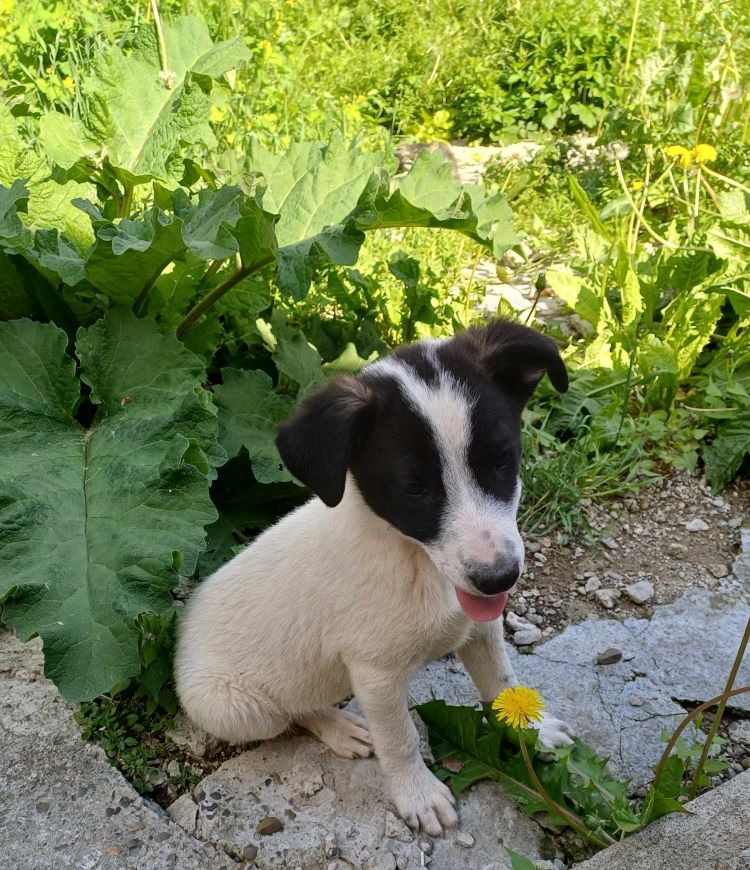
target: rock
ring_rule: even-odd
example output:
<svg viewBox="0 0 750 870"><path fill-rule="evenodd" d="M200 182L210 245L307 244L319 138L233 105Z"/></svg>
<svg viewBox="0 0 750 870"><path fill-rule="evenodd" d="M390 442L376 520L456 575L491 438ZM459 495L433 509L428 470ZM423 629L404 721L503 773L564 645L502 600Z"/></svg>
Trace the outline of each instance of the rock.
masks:
<svg viewBox="0 0 750 870"><path fill-rule="evenodd" d="M417 845L420 851L427 855L431 855L433 850L433 842L428 838L424 836L420 836L417 842Z"/></svg>
<svg viewBox="0 0 750 870"><path fill-rule="evenodd" d="M401 819L397 817L391 812L387 810L385 824L385 837L398 840L405 843L409 843L413 841L415 835L411 830Z"/></svg>
<svg viewBox="0 0 750 870"><path fill-rule="evenodd" d="M528 609L528 605L525 598L523 596L519 596L512 601L512 608L515 613L520 616L524 616Z"/></svg>
<svg viewBox="0 0 750 870"><path fill-rule="evenodd" d="M651 600L654 596L654 586L649 580L641 580L629 585L625 589L626 596L632 601L637 604L643 604Z"/></svg>
<svg viewBox="0 0 750 870"><path fill-rule="evenodd" d="M709 525L702 518L695 518L685 523L685 529L689 532L695 533L709 530Z"/></svg>
<svg viewBox="0 0 750 870"><path fill-rule="evenodd" d="M528 619L522 618L511 611L505 613L505 622L511 631L518 631L530 627L531 624Z"/></svg>
<svg viewBox="0 0 750 870"><path fill-rule="evenodd" d="M527 646L538 642L542 637L542 631L536 626L531 625L527 627L517 631L513 635L513 642L518 646Z"/></svg>
<svg viewBox="0 0 750 870"><path fill-rule="evenodd" d="M269 836L280 832L284 830L284 825L277 817L265 817L260 820L256 826L256 833L263 836Z"/></svg>
<svg viewBox="0 0 750 870"><path fill-rule="evenodd" d="M470 848L474 846L475 842L475 838L469 833L461 831L457 831L454 837L454 841L456 845L466 848Z"/></svg>
<svg viewBox="0 0 750 870"><path fill-rule="evenodd" d="M248 862L254 861L258 853L258 849L255 845L249 844L243 848L242 853L243 859Z"/></svg>
<svg viewBox="0 0 750 870"><path fill-rule="evenodd" d="M645 699L641 696L636 694L631 694L628 699L629 704L634 707L640 707L645 703Z"/></svg>
<svg viewBox="0 0 750 870"><path fill-rule="evenodd" d="M619 590L606 589L598 589L595 593L596 598L605 608L610 609L614 608L619 597Z"/></svg>
<svg viewBox="0 0 750 870"><path fill-rule="evenodd" d="M396 870L397 866L396 858L391 852L380 852L375 858L371 865L372 870Z"/></svg>
<svg viewBox="0 0 750 870"><path fill-rule="evenodd" d="M619 545L613 537L609 536L605 536L600 539L602 544L611 550L619 550Z"/></svg>
<svg viewBox="0 0 750 870"><path fill-rule="evenodd" d="M193 833L195 829L198 811L198 807L191 794L183 794L168 807L167 811L169 816L188 833Z"/></svg>
<svg viewBox="0 0 750 870"><path fill-rule="evenodd" d="M730 570L728 566L724 564L713 564L708 566L709 573L717 579L722 579L730 574Z"/></svg>
<svg viewBox="0 0 750 870"><path fill-rule="evenodd" d="M151 870L217 870L236 866L236 862L221 850L196 840L156 805L143 799L111 764L100 747L82 741L73 714L76 708L64 700L52 683L44 678L40 640L23 645L11 633L0 629L0 790L2 810L0 825L0 851L3 866L17 870L52 870L56 868L101 868L105 870L129 870L142 867Z"/></svg>
<svg viewBox="0 0 750 870"><path fill-rule="evenodd" d="M730 725L728 729L728 733L731 740L735 742L740 742L750 746L750 720L744 719L735 722Z"/></svg>
<svg viewBox="0 0 750 870"><path fill-rule="evenodd" d="M622 659L623 655L622 650L615 647L610 647L597 655L596 660L597 664L602 665L608 665L617 663Z"/></svg>
<svg viewBox="0 0 750 870"><path fill-rule="evenodd" d="M602 584L598 577L594 575L587 580L584 586L584 591L589 594L595 592L602 588Z"/></svg>
<svg viewBox="0 0 750 870"><path fill-rule="evenodd" d="M175 716L173 725L167 732L167 736L176 746L196 759L210 758L222 744L217 738L203 731L192 723L181 709Z"/></svg>
<svg viewBox="0 0 750 870"><path fill-rule="evenodd" d="M498 830L510 847L534 859L539 857L545 835L494 782L478 783L460 795L458 809L462 822L477 840L471 852L454 847L450 835L435 841L430 855L420 851L415 837L390 810L376 758L351 760L338 757L315 739L302 734L281 736L231 758L201 782L199 788L206 795L221 791L221 805L231 811L226 815L219 811L210 817L199 809L195 835L235 855L249 842L258 847L256 865L264 870L291 870L295 868L325 868L332 859L342 867L370 867L386 853L397 863L407 858L417 868L434 859L432 866L454 870L470 870L496 859ZM420 671L410 688L410 704L429 699L434 694L456 704L476 700L476 693L465 673L451 673L445 659ZM255 828L262 817L270 816L283 820L284 829L269 837L256 837ZM311 779L323 781L325 788L306 798L299 784ZM337 844L339 858L331 859L326 853L333 841Z"/></svg>
<svg viewBox="0 0 750 870"><path fill-rule="evenodd" d="M686 804L687 813L675 813L665 816L633 835L576 866L576 870L672 870L676 868L714 868L718 870L744 870L748 865L745 857L750 827L750 771L742 774Z"/></svg>
<svg viewBox="0 0 750 870"><path fill-rule="evenodd" d="M671 542L666 545L666 550L668 554L675 558L682 559L686 556L687 550L685 546L678 542Z"/></svg>
<svg viewBox="0 0 750 870"><path fill-rule="evenodd" d="M324 847L325 857L328 859L335 859L340 855L335 836L331 834L327 834L324 839Z"/></svg>
<svg viewBox="0 0 750 870"><path fill-rule="evenodd" d="M166 770L167 775L170 779L175 780L179 779L181 775L181 770L180 763L176 759L172 759L167 765Z"/></svg>

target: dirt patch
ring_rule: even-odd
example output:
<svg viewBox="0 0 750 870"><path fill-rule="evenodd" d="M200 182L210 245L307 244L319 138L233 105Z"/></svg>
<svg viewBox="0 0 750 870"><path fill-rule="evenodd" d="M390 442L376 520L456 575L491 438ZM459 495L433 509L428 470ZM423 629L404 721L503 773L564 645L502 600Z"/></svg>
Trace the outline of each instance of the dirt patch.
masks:
<svg viewBox="0 0 750 870"><path fill-rule="evenodd" d="M587 544L558 535L527 540L527 569L508 608L540 628L545 638L569 625L590 617L623 619L629 616L649 618L655 604L671 603L690 588L716 589L729 574L739 549L741 525L750 514L750 481L741 478L728 486L720 496L713 496L701 476L680 469L634 496L587 508L593 543ZM642 580L653 585L653 596L640 605L630 599L625 589Z"/></svg>

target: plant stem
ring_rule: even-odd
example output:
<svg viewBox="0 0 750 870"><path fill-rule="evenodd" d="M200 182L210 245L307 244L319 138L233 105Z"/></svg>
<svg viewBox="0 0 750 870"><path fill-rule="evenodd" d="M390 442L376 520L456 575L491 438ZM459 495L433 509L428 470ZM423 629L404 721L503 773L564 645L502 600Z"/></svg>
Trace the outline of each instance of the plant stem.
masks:
<svg viewBox="0 0 750 870"><path fill-rule="evenodd" d="M637 214L644 228L653 239L671 250L679 250L679 246L672 243L655 232L646 220L641 210L636 204L629 190L623 174L621 165L619 160L615 160L615 165L621 187L631 207Z"/></svg>
<svg viewBox="0 0 750 870"><path fill-rule="evenodd" d="M640 8L640 0L635 0L631 23L631 27L630 32L624 68L624 74L627 75L631 61Z"/></svg>
<svg viewBox="0 0 750 870"><path fill-rule="evenodd" d="M169 70L166 46L158 5L157 0L151 0L151 8L154 18L154 22L156 30L160 57L165 86L169 87L167 77Z"/></svg>
<svg viewBox="0 0 750 870"><path fill-rule="evenodd" d="M601 849L615 843L614 839L605 833L607 840L601 839L590 831L578 816L556 803L547 792L538 777L529 757L523 733L519 730L518 734L521 751L529 774L539 794L554 812L566 819L570 826L586 839Z"/></svg>
<svg viewBox="0 0 750 870"><path fill-rule="evenodd" d="M212 290L191 309L176 329L176 334L179 339L193 327L197 320L217 301L230 290L243 280L260 271L276 259L272 254L267 256L249 266L242 267L230 275L227 279Z"/></svg>
<svg viewBox="0 0 750 870"><path fill-rule="evenodd" d="M750 686L746 686L729 692L725 692L700 705L688 714L684 718L673 733L666 747L658 764L655 769L655 775L652 785L655 791L658 789L665 764L680 736L684 730L696 716L712 706L733 697L741 694L750 692Z"/></svg>
<svg viewBox="0 0 750 870"><path fill-rule="evenodd" d="M697 793L701 773L722 719L726 706L727 700L726 696L719 704L713 721L705 741L702 752L695 771L690 791L690 798L693 799ZM725 695L732 690L736 678L750 639L750 618L748 618L744 633L735 657L725 688Z"/></svg>

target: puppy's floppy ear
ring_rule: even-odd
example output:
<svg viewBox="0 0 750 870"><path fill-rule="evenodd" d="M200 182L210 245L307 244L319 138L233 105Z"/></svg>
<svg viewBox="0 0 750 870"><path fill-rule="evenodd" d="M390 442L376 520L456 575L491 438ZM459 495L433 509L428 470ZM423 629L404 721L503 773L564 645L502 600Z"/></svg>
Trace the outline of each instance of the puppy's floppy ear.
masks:
<svg viewBox="0 0 750 870"><path fill-rule="evenodd" d="M568 388L568 375L555 341L529 328L506 320L498 319L487 326L476 329L473 338L477 345L480 362L497 384L516 396L522 405L528 401L545 373L549 376L551 382L558 392L565 392Z"/></svg>
<svg viewBox="0 0 750 870"><path fill-rule="evenodd" d="M279 426L275 443L285 465L294 476L312 490L329 507L335 507L343 498L347 471L351 457L364 433L373 420L375 409L375 396L371 389L353 376L342 376L331 381L304 400L293 417Z"/></svg>

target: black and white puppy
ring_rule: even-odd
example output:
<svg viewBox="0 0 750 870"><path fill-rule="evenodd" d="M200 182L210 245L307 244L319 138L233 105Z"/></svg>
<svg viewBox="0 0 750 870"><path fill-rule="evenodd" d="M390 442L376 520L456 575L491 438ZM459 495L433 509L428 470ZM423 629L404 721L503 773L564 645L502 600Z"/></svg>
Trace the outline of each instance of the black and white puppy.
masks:
<svg viewBox="0 0 750 870"><path fill-rule="evenodd" d="M278 523L196 589L181 621L175 668L179 699L190 718L207 731L233 743L271 738L298 724L343 757L368 756L374 748L395 807L408 824L434 835L457 822L453 796L425 767L407 704L407 683L416 669L454 649L463 661L483 700L493 700L502 689L517 682L504 647L501 616L508 594L523 571L524 547L515 521L520 493L519 471L521 411L545 372L559 391L567 389L567 373L553 341L525 327L500 320L449 340L418 342L366 367L357 377L339 377L305 400L294 417L280 427L276 445L287 467L318 496ZM540 724L541 741L552 746L570 742L569 729L559 720L547 715ZM355 693L367 721L333 706Z"/></svg>

